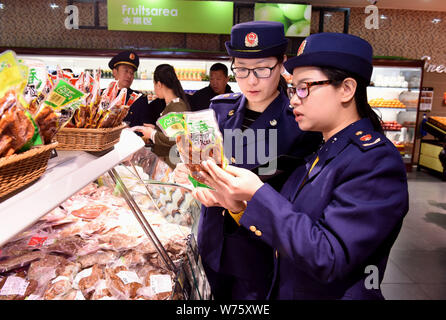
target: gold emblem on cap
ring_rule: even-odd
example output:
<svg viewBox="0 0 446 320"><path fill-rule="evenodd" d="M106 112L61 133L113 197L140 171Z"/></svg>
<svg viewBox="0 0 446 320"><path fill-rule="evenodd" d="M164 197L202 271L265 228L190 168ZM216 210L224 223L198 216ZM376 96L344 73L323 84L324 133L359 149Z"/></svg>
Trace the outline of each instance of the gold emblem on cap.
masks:
<svg viewBox="0 0 446 320"><path fill-rule="evenodd" d="M363 131L358 131L354 134L358 136L363 134Z"/></svg>
<svg viewBox="0 0 446 320"><path fill-rule="evenodd" d="M270 125L272 126L276 126L277 125L277 121L278 120L274 119L270 121Z"/></svg>
<svg viewBox="0 0 446 320"><path fill-rule="evenodd" d="M228 112L228 116L233 116L235 112L235 110L231 110Z"/></svg>
<svg viewBox="0 0 446 320"><path fill-rule="evenodd" d="M133 60L135 59L135 55L132 53L130 53L129 57L132 61Z"/></svg>
<svg viewBox="0 0 446 320"><path fill-rule="evenodd" d="M258 35L252 31L245 36L245 46L248 47L257 47L258 45Z"/></svg>
<svg viewBox="0 0 446 320"><path fill-rule="evenodd" d="M303 54L306 44L306 40L304 40L299 47L297 54L297 56L301 56L299 55Z"/></svg>

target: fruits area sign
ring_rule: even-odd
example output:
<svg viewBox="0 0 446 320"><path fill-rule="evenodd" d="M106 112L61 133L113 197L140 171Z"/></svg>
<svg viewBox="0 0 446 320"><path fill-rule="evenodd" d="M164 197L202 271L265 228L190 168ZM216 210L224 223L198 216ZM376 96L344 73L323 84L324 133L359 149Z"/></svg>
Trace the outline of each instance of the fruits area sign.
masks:
<svg viewBox="0 0 446 320"><path fill-rule="evenodd" d="M223 34L230 34L233 21L233 2L221 1L192 1L162 0L107 0L108 20L108 30L136 31L165 32L198 33Z"/></svg>
<svg viewBox="0 0 446 320"><path fill-rule="evenodd" d="M254 11L254 20L269 21L276 21L284 24L285 34L288 37L305 37L310 35L311 5L298 4L256 3Z"/></svg>

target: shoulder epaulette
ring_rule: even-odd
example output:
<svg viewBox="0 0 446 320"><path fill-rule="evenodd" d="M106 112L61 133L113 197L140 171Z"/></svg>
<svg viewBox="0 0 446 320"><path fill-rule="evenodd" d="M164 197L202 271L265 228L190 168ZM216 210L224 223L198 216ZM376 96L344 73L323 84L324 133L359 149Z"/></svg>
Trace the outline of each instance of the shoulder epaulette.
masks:
<svg viewBox="0 0 446 320"><path fill-rule="evenodd" d="M219 95L211 99L212 102L218 102L219 100L226 101L231 100L235 100L239 99L242 95L241 93L227 93Z"/></svg>
<svg viewBox="0 0 446 320"><path fill-rule="evenodd" d="M367 132L368 131L357 130L351 134L351 140L363 150L368 150L376 147L385 143L385 137L381 134L377 132L373 131Z"/></svg>

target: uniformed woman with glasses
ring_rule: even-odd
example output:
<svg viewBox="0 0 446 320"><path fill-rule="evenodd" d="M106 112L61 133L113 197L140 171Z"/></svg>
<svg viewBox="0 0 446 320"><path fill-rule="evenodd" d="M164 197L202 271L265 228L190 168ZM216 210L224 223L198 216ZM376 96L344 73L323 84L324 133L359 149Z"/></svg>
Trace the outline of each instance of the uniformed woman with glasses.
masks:
<svg viewBox="0 0 446 320"><path fill-rule="evenodd" d="M321 132L325 142L316 153L308 158L307 163L294 171L279 193L249 171L231 166L223 170L210 160L202 164L208 173L206 183L214 187L222 200L221 204L240 217L240 225L257 236L266 244L274 248L274 280L269 292L270 299L384 299L380 289L391 248L397 237L408 208L408 195L406 173L402 158L392 143L385 137L381 128L380 120L368 104L366 90L372 74L372 48L369 43L353 35L333 33L320 33L309 36L301 45L296 56L285 62L285 69L293 74L292 87L288 92L295 119L301 129ZM199 192L194 192L199 201L206 201Z"/></svg>
<svg viewBox="0 0 446 320"><path fill-rule="evenodd" d="M212 99L210 108L214 109L221 131L224 135L225 153L235 166L247 169L260 174L271 185L279 190L284 181L287 167L295 167L301 159L315 151L322 141L319 133L303 133L295 122L286 92L286 82L281 75L288 42L284 35L284 27L281 23L256 21L238 24L232 28L230 41L226 42L227 53L232 57L232 70L242 93L223 94ZM273 269L273 249L256 235L238 224L238 217L233 215L221 206L217 195L208 189L199 188L199 192L207 195L202 207L197 238L199 252L215 299L265 299L272 281ZM186 182L188 172L183 165L178 165L176 171L177 181ZM265 166L262 174L261 164ZM280 171L283 175L275 175Z"/></svg>

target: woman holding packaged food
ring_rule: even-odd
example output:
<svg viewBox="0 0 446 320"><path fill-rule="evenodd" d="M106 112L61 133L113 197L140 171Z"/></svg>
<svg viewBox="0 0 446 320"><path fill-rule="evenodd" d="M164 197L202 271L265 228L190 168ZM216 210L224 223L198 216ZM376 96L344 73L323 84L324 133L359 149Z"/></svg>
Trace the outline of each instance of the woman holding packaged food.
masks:
<svg viewBox="0 0 446 320"><path fill-rule="evenodd" d="M168 64L161 64L156 67L153 78L155 94L161 99L165 99L166 106L159 116L163 116L171 112L178 112L189 111L190 108L187 102L187 98L173 67ZM164 161L174 170L176 164L170 158L171 149L175 144L175 140L168 137L158 128L151 124L144 124L144 127L135 129L135 131L141 132L146 143L150 140L154 143L153 151L158 157Z"/></svg>
<svg viewBox="0 0 446 320"><path fill-rule="evenodd" d="M219 126L224 138L225 154L234 166L254 171L267 180L267 174L263 175L259 165L270 167L277 166L276 172L286 172L288 166L280 167L290 159L293 168L306 156L314 152L322 141L319 133L303 133L295 122L286 93L286 82L281 75L288 42L284 35L284 26L277 22L255 21L236 25L232 28L230 41L226 42L227 53L232 57L232 70L242 93L231 93L219 95L211 100L210 108L214 110ZM272 248L239 224L236 217L222 207L220 201L215 200L203 202L198 231L198 249L215 299L266 299L273 273ZM185 183L189 172L183 164L179 164L175 170L176 180ZM285 173L268 180L269 184L276 188L280 188L284 180ZM262 157L269 150L268 156ZM206 191L210 196L213 191Z"/></svg>
<svg viewBox="0 0 446 320"><path fill-rule="evenodd" d="M229 210L239 216L241 226L275 249L274 281L268 296L273 299L383 299L380 287L391 248L399 232L404 217L408 210L408 196L406 172L400 155L394 146L383 134L379 119L367 102L367 89L372 73L372 49L369 43L353 35L333 33L312 34L302 43L296 56L286 62L285 67L293 76L293 87L289 88L290 100L296 120L302 130L322 131L325 142L315 155L309 158L307 164L296 169L284 185L280 193L261 181L250 171L230 166L224 171L209 160L201 164L208 173L206 183L216 189L216 193ZM213 195L195 191L195 196L202 202L213 201Z"/></svg>

